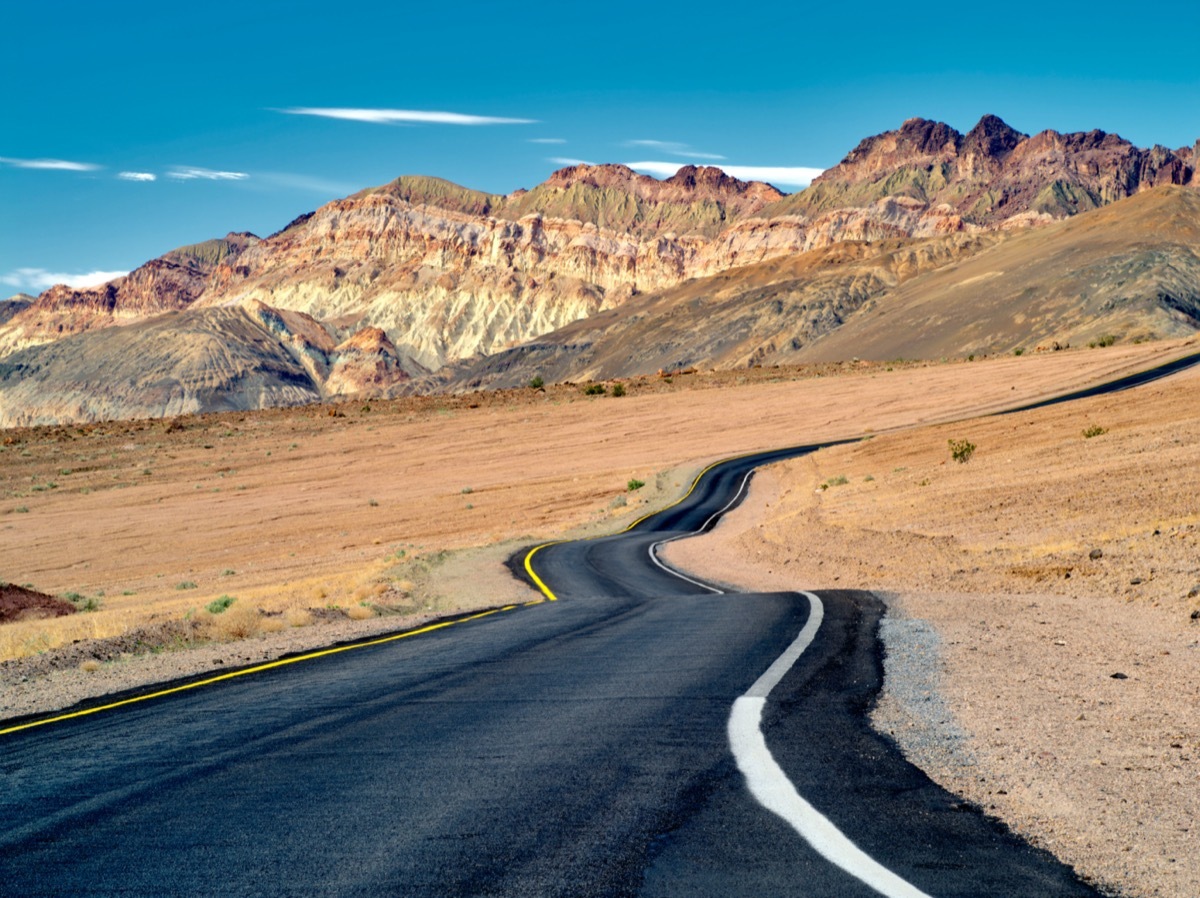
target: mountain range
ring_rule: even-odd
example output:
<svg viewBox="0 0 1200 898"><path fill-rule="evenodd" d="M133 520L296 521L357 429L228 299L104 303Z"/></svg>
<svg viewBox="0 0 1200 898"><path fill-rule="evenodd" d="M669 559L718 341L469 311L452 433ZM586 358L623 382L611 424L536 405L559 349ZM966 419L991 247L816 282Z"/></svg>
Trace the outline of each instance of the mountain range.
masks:
<svg viewBox="0 0 1200 898"><path fill-rule="evenodd" d="M172 251L107 284L83 291L57 285L39 296L0 301L0 427L314 402L328 397L517 386L538 375L549 381L623 377L684 366L738 366L852 358L941 357L1115 339L1155 339L1200 329L1200 147L1142 149L1104 132L1023 134L987 115L966 135L938 122L912 118L896 130L865 139L802 192L787 196L768 184L735 180L717 168L687 166L661 181L617 165L580 165L562 169L532 189L494 196L434 178L408 176L327 204L265 239L239 232Z"/></svg>

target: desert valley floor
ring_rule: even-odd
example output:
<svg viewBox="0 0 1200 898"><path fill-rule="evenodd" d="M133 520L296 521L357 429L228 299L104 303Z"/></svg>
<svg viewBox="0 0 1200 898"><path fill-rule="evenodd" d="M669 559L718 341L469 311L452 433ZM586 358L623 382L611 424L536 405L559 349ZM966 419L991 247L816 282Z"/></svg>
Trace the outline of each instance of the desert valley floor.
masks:
<svg viewBox="0 0 1200 898"><path fill-rule="evenodd" d="M530 598L502 564L516 548L542 539L609 531L679 496L706 462L753 449L865 436L872 438L760 471L746 504L709 536L673 545L670 560L712 578L759 588L867 588L887 597L896 652L889 659L890 690L876 711L876 722L930 773L1101 883L1128 895L1183 898L1200 893L1200 865L1194 851L1198 798L1200 602L1200 511L1195 504L1200 428L1196 370L1122 394L989 419L981 415L1087 385L1196 350L1194 340L963 361L768 368L629 380L625 397L584 396L577 386L182 418L3 431L0 473L0 577L98 610L0 625L0 718L65 706L81 699L222 664L237 664L460 611ZM954 464L946 444L969 439L977 448L968 464ZM224 596L236 599L222 615L205 610Z"/></svg>

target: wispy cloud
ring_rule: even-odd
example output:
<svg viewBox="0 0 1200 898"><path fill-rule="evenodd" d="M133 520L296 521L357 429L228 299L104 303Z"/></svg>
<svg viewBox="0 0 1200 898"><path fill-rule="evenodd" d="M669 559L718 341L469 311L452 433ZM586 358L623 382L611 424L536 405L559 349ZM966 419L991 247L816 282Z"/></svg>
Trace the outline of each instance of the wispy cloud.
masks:
<svg viewBox="0 0 1200 898"><path fill-rule="evenodd" d="M0 164L23 169L86 172L99 170L103 167L95 164L56 159L26 159L7 157L0 157Z"/></svg>
<svg viewBox="0 0 1200 898"><path fill-rule="evenodd" d="M95 271L77 274L53 272L40 268L20 268L0 276L0 283L21 291L40 292L58 284L65 284L75 289L97 286L119 277L127 275L128 271Z"/></svg>
<svg viewBox="0 0 1200 898"><path fill-rule="evenodd" d="M127 181L138 182L152 182L157 180L157 174L146 172L122 171L117 176L118 179Z"/></svg>
<svg viewBox="0 0 1200 898"><path fill-rule="evenodd" d="M528 142L536 144L558 145L568 143L564 138L531 138Z"/></svg>
<svg viewBox="0 0 1200 898"><path fill-rule="evenodd" d="M777 186L806 187L825 169L810 167L723 165L719 167L727 174L738 179L750 181L764 181ZM624 163L629 167L637 171L664 178L674 175L681 166L676 162L654 161Z"/></svg>
<svg viewBox="0 0 1200 898"><path fill-rule="evenodd" d="M361 189L362 185L302 174L282 172L255 172L254 177L256 183L263 183L269 186L339 197L348 195Z"/></svg>
<svg viewBox="0 0 1200 898"><path fill-rule="evenodd" d="M167 173L166 177L175 180L210 180L214 181L233 180L239 181L249 179L249 174L243 172L225 171L214 170L200 167L176 167Z"/></svg>
<svg viewBox="0 0 1200 898"><path fill-rule="evenodd" d="M296 107L278 110L286 114L314 116L342 120L379 124L441 124L465 126L516 124L534 124L537 120L473 115L454 112L392 109Z"/></svg>
<svg viewBox="0 0 1200 898"><path fill-rule="evenodd" d="M724 160L725 156L718 154L696 151L685 143L645 139L626 141L624 145L628 147L641 147L658 150L683 158L688 158L706 160Z"/></svg>
<svg viewBox="0 0 1200 898"><path fill-rule="evenodd" d="M581 159L566 157L550 157L546 160L555 164L567 166L586 165L593 165L596 163Z"/></svg>

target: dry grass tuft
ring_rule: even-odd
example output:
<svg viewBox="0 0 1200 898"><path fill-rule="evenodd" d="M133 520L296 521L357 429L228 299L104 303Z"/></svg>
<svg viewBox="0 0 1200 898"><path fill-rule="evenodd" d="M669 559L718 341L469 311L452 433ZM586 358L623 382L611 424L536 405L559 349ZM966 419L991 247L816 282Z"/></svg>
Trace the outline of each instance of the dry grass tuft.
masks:
<svg viewBox="0 0 1200 898"><path fill-rule="evenodd" d="M97 671L101 668L101 662L95 659L88 659L80 664L80 670L86 672L91 673Z"/></svg>
<svg viewBox="0 0 1200 898"><path fill-rule="evenodd" d="M346 615L353 620L364 620L368 618L376 616L376 612L374 608L361 604L356 604L348 607L345 611Z"/></svg>
<svg viewBox="0 0 1200 898"><path fill-rule="evenodd" d="M307 626L311 624L313 620L312 614L306 609L293 607L285 610L282 616L283 622L286 626L294 628Z"/></svg>
<svg viewBox="0 0 1200 898"><path fill-rule="evenodd" d="M248 638L262 631L262 617L257 609L249 605L234 605L220 615L211 615L205 623L210 638L222 641L227 641Z"/></svg>
<svg viewBox="0 0 1200 898"><path fill-rule="evenodd" d="M261 617L260 626L261 631L265 633L272 633L281 631L287 628L286 622L278 615L268 616Z"/></svg>

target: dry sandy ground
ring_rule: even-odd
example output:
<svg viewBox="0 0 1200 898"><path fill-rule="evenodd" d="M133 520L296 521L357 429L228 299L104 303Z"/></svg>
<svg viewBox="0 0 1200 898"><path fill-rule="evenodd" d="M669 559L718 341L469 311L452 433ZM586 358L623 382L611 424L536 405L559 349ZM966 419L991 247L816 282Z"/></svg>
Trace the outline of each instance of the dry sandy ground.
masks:
<svg viewBox="0 0 1200 898"><path fill-rule="evenodd" d="M941 685L978 761L968 774L941 768L936 774L1109 882L1129 883L1131 894L1195 895L1196 855L1179 842L1197 809L1179 817L1186 795L1196 795L1196 629L1187 618L1196 554L1196 388L1151 387L1138 396L970 424L891 434L1069 390L1196 349L1194 341L923 365L853 365L740 372L634 381L625 397L586 397L572 388L248 414L0 432L0 579L95 604L99 611L0 625L0 671L0 718L65 706L87 696L399 626L431 616L531 598L500 563L521 542L609 529L680 494L703 463L739 452L874 433L871 442L826 453L759 478L750 504L714 537L732 560L718 577L787 587L854 586L897 591L894 612L933 623ZM119 634L191 624L217 638L236 630L203 609L222 595L234 596L252 637L186 651L144 652ZM687 566L711 573L716 552L684 543L672 548ZM950 463L945 440L967 436L980 447L968 465ZM1093 421L1109 432L1085 441L1080 431ZM762 531L748 528L757 511L774 516ZM773 561L762 574L743 565L760 555ZM115 637L118 644L90 654L96 637ZM823 524L818 537L796 526L812 518ZM840 474L849 481L817 493L817 485ZM1174 398L1150 403L1156 389ZM627 492L631 477L647 485Z"/></svg>
<svg viewBox="0 0 1200 898"><path fill-rule="evenodd" d="M937 780L995 814L1093 879L1130 896L1200 896L1200 439L1200 369L1134 391L1026 413L893 433L771 467L756 475L747 502L708 536L671 545L664 554L672 563L726 582L762 589L840 587L873 589L887 598L890 618L883 630L900 644L888 658L888 695L876 713L876 724ZM952 461L948 441L966 439L978 447L966 464Z"/></svg>

